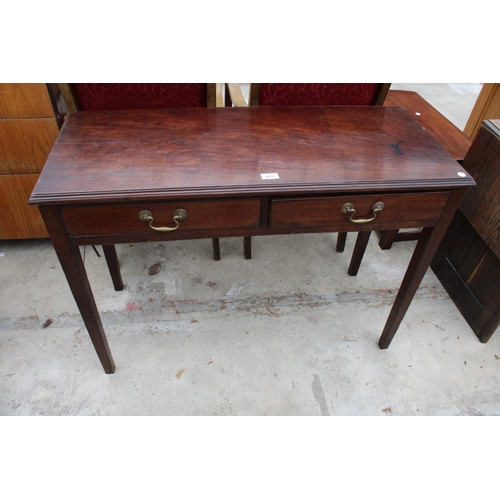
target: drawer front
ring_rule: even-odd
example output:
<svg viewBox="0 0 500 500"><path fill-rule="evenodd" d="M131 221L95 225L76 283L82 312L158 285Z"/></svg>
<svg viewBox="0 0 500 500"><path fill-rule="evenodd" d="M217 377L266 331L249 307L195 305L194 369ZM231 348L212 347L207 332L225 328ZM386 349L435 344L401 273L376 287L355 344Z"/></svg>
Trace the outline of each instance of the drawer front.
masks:
<svg viewBox="0 0 500 500"><path fill-rule="evenodd" d="M152 227L167 227L171 228L177 226L173 219L177 210L181 209L187 211L187 217L179 221L177 232L193 230L243 228L254 228L260 226L261 208L261 198L250 198L239 200L211 200L152 202L143 202L139 203L65 207L61 209L69 235L75 236L157 232L149 227L149 222L140 219L138 214L142 211L149 211L153 218Z"/></svg>
<svg viewBox="0 0 500 500"><path fill-rule="evenodd" d="M343 229L357 231L370 228L370 225L397 223L402 227L418 227L411 223L438 220L450 192L439 192L437 193L415 194L389 194L358 196L320 197L285 199L276 198L271 201L270 226L275 229L284 228L326 227L334 225ZM385 205L373 221L363 224L354 223L350 221L351 214L342 213L341 209L347 203L351 203L356 211L352 219L369 219L373 217L372 206L379 201Z"/></svg>

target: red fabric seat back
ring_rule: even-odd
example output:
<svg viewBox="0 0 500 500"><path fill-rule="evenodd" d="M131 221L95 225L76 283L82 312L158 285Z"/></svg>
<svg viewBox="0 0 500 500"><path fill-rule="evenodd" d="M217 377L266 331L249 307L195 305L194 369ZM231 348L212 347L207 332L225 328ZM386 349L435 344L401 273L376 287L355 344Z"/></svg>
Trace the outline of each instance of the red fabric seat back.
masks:
<svg viewBox="0 0 500 500"><path fill-rule="evenodd" d="M378 92L382 85L378 83L261 83L259 105L262 106L289 106L312 105L374 105L378 95Z"/></svg>
<svg viewBox="0 0 500 500"><path fill-rule="evenodd" d="M207 107L207 85L203 83L95 83L74 83L72 87L79 109L83 111L114 110L147 109L179 108L192 107Z"/></svg>

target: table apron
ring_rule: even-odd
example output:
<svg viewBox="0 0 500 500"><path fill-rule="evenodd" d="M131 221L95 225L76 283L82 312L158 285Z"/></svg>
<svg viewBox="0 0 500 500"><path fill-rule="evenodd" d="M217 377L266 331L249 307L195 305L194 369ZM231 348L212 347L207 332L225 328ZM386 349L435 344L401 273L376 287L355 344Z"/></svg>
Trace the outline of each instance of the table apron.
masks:
<svg viewBox="0 0 500 500"><path fill-rule="evenodd" d="M69 237L71 244L76 246L85 245L98 245L171 241L212 238L276 235L318 233L351 232L398 229L411 228L433 227L437 221L428 219L408 222L395 223L373 223L353 227L352 223L337 224L332 226L276 229L268 228L247 228L227 230L206 230L186 231L170 233L144 233L97 235L89 235Z"/></svg>
<svg viewBox="0 0 500 500"><path fill-rule="evenodd" d="M257 197L234 199L172 201L72 206L60 206L60 212L72 245L105 244L214 238L306 233L377 231L406 228L433 227L439 219L450 193L449 191L422 193L394 193L308 196L296 197ZM341 208L348 202L356 209L355 214L342 213ZM177 221L173 218L178 209L186 209L186 218ZM142 220L138 217L143 209L154 216L152 221ZM376 215L372 209L374 203L384 202L384 209ZM160 232L159 228L173 229Z"/></svg>

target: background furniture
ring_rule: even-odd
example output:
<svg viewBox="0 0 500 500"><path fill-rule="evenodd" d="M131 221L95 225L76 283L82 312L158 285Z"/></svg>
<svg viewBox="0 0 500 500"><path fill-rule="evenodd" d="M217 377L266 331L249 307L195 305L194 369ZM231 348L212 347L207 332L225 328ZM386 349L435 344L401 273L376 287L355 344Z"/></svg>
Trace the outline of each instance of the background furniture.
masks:
<svg viewBox="0 0 500 500"><path fill-rule="evenodd" d="M211 107L222 106L222 84L207 83L74 83L72 84L60 84L61 90L70 112L79 110L84 111L121 110L144 109L158 109L196 107Z"/></svg>
<svg viewBox="0 0 500 500"><path fill-rule="evenodd" d="M0 239L13 239L44 238L48 235L38 208L28 205L28 200L51 149L58 135L62 116L57 111L58 107L65 113L56 87L41 83L30 84L2 83L0 89Z"/></svg>
<svg viewBox="0 0 500 500"><path fill-rule="evenodd" d="M476 179L477 187L468 191L460 203L459 208L432 262L432 268L467 321L481 342L487 342L500 324L500 120L490 120L483 123L462 165Z"/></svg>

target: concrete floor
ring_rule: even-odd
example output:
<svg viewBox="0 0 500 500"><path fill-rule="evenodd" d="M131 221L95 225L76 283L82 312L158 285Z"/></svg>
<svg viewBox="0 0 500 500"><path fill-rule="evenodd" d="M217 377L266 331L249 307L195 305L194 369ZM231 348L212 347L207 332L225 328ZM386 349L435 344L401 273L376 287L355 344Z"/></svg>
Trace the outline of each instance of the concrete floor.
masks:
<svg viewBox="0 0 500 500"><path fill-rule="evenodd" d="M103 257L98 258L90 246L83 249L90 279L117 368L114 375L105 375L88 337L49 240L0 241L0 415L496 415L500 414L500 335L498 331L486 345L479 342L432 272L428 272L389 350L381 351L377 342L415 243L398 243L389 251L381 251L373 235L358 277L348 277L347 269L355 237L349 234L345 254L334 252L336 233L253 238L253 260L245 261L240 238L221 239L222 261L213 261L210 240L123 245L117 247L126 289L115 293ZM150 275L149 268L158 263L159 273Z"/></svg>

